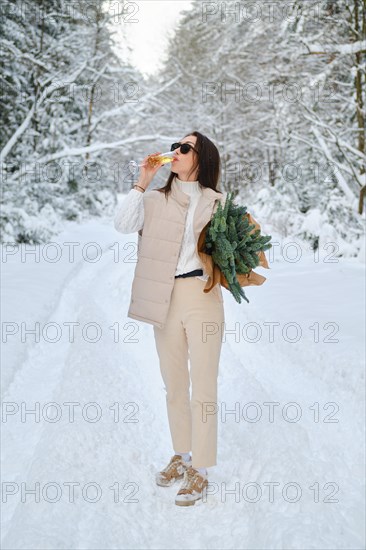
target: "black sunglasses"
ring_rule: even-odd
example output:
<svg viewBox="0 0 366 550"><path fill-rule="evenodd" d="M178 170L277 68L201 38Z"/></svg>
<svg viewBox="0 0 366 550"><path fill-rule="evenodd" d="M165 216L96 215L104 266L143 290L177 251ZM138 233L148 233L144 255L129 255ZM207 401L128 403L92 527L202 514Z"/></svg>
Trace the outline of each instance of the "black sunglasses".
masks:
<svg viewBox="0 0 366 550"><path fill-rule="evenodd" d="M183 154L187 154L192 148L197 154L198 152L191 144L187 143L173 143L171 146L171 151L173 151L179 148L180 146L180 152Z"/></svg>

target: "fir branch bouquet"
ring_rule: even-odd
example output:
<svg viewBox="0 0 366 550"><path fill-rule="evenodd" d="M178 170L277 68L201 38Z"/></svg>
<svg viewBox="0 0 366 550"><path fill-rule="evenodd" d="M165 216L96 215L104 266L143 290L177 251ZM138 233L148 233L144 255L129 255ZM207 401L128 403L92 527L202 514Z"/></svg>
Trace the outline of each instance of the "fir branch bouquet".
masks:
<svg viewBox="0 0 366 550"><path fill-rule="evenodd" d="M219 202L218 207L209 224L207 229L204 243L203 252L212 256L213 263L217 265L228 283L228 289L233 295L237 302L241 304L241 297L249 302L238 280L237 275L247 274L260 263L258 254L272 247L270 235L262 236L255 225L249 223L246 207L233 204L233 193L228 193L224 206Z"/></svg>

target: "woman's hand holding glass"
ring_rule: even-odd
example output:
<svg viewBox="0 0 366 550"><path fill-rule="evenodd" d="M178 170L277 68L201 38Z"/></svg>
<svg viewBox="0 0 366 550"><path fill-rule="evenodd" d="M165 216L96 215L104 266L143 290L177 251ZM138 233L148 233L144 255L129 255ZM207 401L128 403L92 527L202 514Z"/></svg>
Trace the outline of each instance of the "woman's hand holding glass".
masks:
<svg viewBox="0 0 366 550"><path fill-rule="evenodd" d="M163 165L173 161L174 151L172 151L165 153L157 152L149 155L144 158L141 164L138 164L134 161L130 161L130 165L133 171L136 171L139 166L141 168L138 182L137 184L145 189L148 187L155 175L158 171Z"/></svg>

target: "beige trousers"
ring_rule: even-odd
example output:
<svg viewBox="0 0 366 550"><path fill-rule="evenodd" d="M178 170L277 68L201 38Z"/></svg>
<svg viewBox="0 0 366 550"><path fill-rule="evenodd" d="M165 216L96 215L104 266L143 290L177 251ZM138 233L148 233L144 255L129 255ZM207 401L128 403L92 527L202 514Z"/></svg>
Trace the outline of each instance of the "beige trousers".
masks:
<svg viewBox="0 0 366 550"><path fill-rule="evenodd" d="M221 285L217 285L208 293L202 292L206 282L195 277L175 278L166 324L163 328L153 327L161 374L165 385L168 418L174 453L192 452L192 466L196 468L214 466L217 462L217 431L218 425L217 402L217 382L224 324L224 308ZM190 381L192 384L190 397ZM188 359L190 364L190 371L188 367Z"/></svg>

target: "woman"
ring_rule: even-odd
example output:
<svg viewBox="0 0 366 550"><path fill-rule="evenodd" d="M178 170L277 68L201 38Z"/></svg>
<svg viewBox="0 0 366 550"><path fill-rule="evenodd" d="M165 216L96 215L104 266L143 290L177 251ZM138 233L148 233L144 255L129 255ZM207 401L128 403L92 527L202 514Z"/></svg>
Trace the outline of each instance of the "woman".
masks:
<svg viewBox="0 0 366 550"><path fill-rule="evenodd" d="M156 483L163 487L171 486L176 480L184 478L175 500L176 505L192 505L206 493L208 482L207 468L216 465L217 453L217 380L221 349L224 312L222 292L219 283L207 293L203 292L208 278L196 250L199 233L212 217L220 200L224 205L226 194L217 189L220 171L220 157L216 146L205 136L198 132L192 132L171 147L175 153L167 183L163 188L146 191L161 166L150 168L145 157L138 182L130 191L115 217L115 228L122 233L138 232L138 258L133 282L128 316L154 325L154 336L166 393L167 411L174 453L166 467L156 474ZM190 380L192 384L192 395L190 399Z"/></svg>

